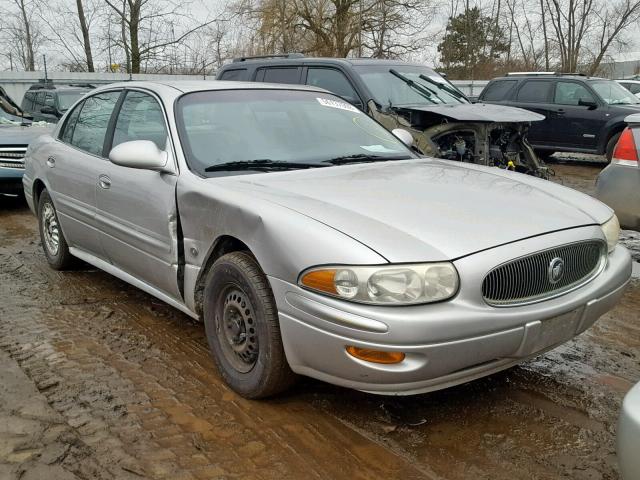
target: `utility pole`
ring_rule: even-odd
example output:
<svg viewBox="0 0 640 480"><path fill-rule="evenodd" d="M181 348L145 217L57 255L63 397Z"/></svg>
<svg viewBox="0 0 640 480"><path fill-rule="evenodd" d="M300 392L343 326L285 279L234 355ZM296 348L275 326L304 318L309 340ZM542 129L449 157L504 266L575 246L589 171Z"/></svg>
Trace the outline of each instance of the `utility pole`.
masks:
<svg viewBox="0 0 640 480"><path fill-rule="evenodd" d="M48 81L47 65L46 60L46 55L43 54L44 71L45 79L45 85Z"/></svg>
<svg viewBox="0 0 640 480"><path fill-rule="evenodd" d="M10 69L12 72L13 70L12 54L13 53L9 52Z"/></svg>
<svg viewBox="0 0 640 480"><path fill-rule="evenodd" d="M359 0L359 18L358 39L358 57L362 57L362 17L363 11L362 0Z"/></svg>

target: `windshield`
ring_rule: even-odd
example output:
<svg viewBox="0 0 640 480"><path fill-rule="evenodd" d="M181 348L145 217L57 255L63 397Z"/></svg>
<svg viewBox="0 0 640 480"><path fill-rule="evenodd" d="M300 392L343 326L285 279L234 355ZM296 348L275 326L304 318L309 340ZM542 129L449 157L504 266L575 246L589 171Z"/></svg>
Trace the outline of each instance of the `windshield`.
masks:
<svg viewBox="0 0 640 480"><path fill-rule="evenodd" d="M338 97L325 93L300 91L256 89L194 92L179 98L176 111L176 119L186 158L191 169L204 176L211 175L212 167L231 162L258 161L257 165L266 161L299 164L301 168L328 166L330 161L342 157L372 157L379 159L415 158L414 154L392 134L362 112Z"/></svg>
<svg viewBox="0 0 640 480"><path fill-rule="evenodd" d="M597 81L591 82L591 86L606 103L611 105L618 104L639 104L640 100L636 96L616 82L603 80L605 81Z"/></svg>
<svg viewBox="0 0 640 480"><path fill-rule="evenodd" d="M79 99L84 96L86 92L77 91L75 92L58 92L58 98L59 109L62 113L67 110Z"/></svg>
<svg viewBox="0 0 640 480"><path fill-rule="evenodd" d="M372 94L377 103L387 106L449 104L469 103L459 94L455 94L451 91L456 89L434 71L427 67L404 65L362 65L354 67ZM406 80L414 82L415 86L409 85Z"/></svg>

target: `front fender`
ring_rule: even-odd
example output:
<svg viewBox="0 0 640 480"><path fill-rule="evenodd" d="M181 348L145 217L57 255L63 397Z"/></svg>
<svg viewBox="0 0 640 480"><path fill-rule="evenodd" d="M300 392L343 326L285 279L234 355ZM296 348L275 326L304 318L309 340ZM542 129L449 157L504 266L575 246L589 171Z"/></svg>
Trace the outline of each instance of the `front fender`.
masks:
<svg viewBox="0 0 640 480"><path fill-rule="evenodd" d="M225 236L234 238L246 244L267 276L295 283L300 272L312 266L327 264L377 264L388 263L384 258L363 244L331 227L290 209L251 195L250 192L238 190L232 177L202 179L188 173L179 178L177 194L178 207L183 236L185 263L184 273L185 301L192 311L196 311L196 293L198 281L219 238Z"/></svg>

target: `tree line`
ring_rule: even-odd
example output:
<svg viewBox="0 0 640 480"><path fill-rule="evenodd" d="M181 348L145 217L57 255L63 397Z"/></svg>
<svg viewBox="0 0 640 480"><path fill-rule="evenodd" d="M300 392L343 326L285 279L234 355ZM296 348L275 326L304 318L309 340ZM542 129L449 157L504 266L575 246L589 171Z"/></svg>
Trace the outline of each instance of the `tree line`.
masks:
<svg viewBox="0 0 640 480"><path fill-rule="evenodd" d="M468 79L490 78L510 70L552 70L596 74L607 56L632 47L634 30L640 21L640 0L234 0L225 4L161 0L0 0L0 58L2 68L31 71L42 68L45 53L49 68L76 71L111 71L137 73L172 73L209 74L231 57L298 52L311 56L393 58L420 61L437 67L453 78Z"/></svg>

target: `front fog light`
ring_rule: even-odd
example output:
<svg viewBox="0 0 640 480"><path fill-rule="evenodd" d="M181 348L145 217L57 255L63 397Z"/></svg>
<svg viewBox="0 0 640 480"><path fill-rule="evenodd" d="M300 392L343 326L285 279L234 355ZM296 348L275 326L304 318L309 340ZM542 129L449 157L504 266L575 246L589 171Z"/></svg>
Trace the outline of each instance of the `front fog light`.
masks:
<svg viewBox="0 0 640 480"><path fill-rule="evenodd" d="M617 216L614 214L608 221L601 225L603 232L607 242L608 252L611 253L615 248L617 244L619 239L620 229L620 225Z"/></svg>

